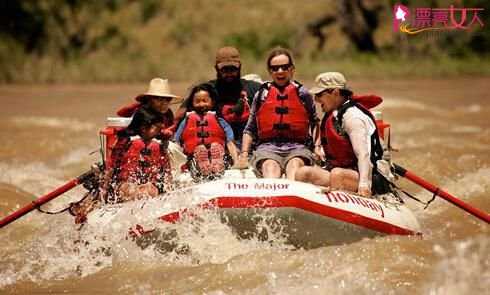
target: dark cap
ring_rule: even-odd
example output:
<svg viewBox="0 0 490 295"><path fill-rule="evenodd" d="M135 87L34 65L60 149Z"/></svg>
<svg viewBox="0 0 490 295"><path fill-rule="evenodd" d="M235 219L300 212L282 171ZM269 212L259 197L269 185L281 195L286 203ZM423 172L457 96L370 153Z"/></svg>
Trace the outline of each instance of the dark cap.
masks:
<svg viewBox="0 0 490 295"><path fill-rule="evenodd" d="M216 66L220 69L226 66L233 66L240 67L240 55L239 51L235 47L227 46L219 49L218 50L216 54Z"/></svg>

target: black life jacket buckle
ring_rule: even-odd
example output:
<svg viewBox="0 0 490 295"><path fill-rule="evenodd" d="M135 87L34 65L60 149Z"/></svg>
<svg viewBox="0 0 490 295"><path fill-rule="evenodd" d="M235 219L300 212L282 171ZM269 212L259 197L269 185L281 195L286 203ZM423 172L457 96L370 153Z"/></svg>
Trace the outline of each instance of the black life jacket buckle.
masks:
<svg viewBox="0 0 490 295"><path fill-rule="evenodd" d="M276 106L275 111L277 114L283 114L281 115L288 114L288 107L277 107Z"/></svg>
<svg viewBox="0 0 490 295"><path fill-rule="evenodd" d="M197 132L197 136L200 138L205 138L209 137L209 132L205 131L201 131L203 130Z"/></svg>
<svg viewBox="0 0 490 295"><path fill-rule="evenodd" d="M144 156L150 156L151 154L151 150L148 148L146 147L140 150L140 154Z"/></svg>
<svg viewBox="0 0 490 295"><path fill-rule="evenodd" d="M201 127L206 126L208 126L208 121L204 119L202 120L197 121L197 126Z"/></svg>
<svg viewBox="0 0 490 295"><path fill-rule="evenodd" d="M288 94L278 94L277 96L277 100L284 100L288 99Z"/></svg>
<svg viewBox="0 0 490 295"><path fill-rule="evenodd" d="M273 126L273 128L280 131L289 130L290 128L290 124L286 123L275 123Z"/></svg>

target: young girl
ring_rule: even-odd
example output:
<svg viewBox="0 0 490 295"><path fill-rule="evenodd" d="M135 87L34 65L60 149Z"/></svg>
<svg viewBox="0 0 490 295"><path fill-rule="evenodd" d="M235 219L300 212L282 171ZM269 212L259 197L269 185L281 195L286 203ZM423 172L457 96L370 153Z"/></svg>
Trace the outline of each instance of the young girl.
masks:
<svg viewBox="0 0 490 295"><path fill-rule="evenodd" d="M187 101L188 103L186 116L179 125L175 135L175 141L179 143L183 146L184 152L188 157L192 176L195 178L222 175L225 169L225 144L234 162L237 160L237 149L233 141L234 137L233 132L229 124L222 118L217 116L212 110L216 101L217 93L213 86L207 83L193 87ZM192 167L196 167L194 172Z"/></svg>
<svg viewBox="0 0 490 295"><path fill-rule="evenodd" d="M113 159L115 166L110 175L112 187L115 191L113 196L115 202L132 200L145 196L149 196L153 197L168 190L168 188L171 184L171 171L169 163L169 159L165 143L157 140L156 137L160 134L163 124L160 117L154 115L140 108L136 113L127 129L128 133L132 134L126 148L126 152L121 157Z"/></svg>
<svg viewBox="0 0 490 295"><path fill-rule="evenodd" d="M167 134L164 129L173 124L173 115L169 107L170 101L178 96L171 93L167 80L156 78L151 81L147 92L136 97L139 104L123 115L129 116L134 115L130 125L117 133L117 142L111 147L112 152L106 161L105 169L99 177L97 188L93 187L84 199L72 205L70 209L71 213L76 216L75 222L80 223L84 222L88 213L101 205L102 202L121 202L145 196L154 196L169 189L171 180L170 164L168 160L167 148L168 140L171 135Z"/></svg>

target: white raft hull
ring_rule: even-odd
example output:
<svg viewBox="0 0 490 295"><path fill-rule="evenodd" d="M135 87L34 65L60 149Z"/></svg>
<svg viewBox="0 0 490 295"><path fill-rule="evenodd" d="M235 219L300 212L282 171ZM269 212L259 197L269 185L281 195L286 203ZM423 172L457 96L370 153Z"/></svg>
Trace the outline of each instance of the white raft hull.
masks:
<svg viewBox="0 0 490 295"><path fill-rule="evenodd" d="M228 224L240 237L245 238L260 231L259 223L263 222L278 225L289 242L296 246L308 248L329 245L349 243L365 238L392 234L405 235L413 235L420 234L420 227L411 210L388 195L384 198L372 199L364 198L342 191L325 192L320 188L310 184L282 179L236 178L222 179L192 186L169 194L161 198L142 200L110 206L92 212L89 216L89 226L109 226L130 229L138 235L154 228L156 222L179 222L183 216L197 215L204 210L215 212L221 216L222 221Z"/></svg>

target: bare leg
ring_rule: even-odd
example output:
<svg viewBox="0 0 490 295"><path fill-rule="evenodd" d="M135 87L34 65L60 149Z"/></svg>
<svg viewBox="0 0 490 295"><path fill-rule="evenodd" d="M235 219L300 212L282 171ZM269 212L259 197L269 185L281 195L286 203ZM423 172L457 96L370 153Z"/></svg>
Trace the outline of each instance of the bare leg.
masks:
<svg viewBox="0 0 490 295"><path fill-rule="evenodd" d="M330 172L317 166L305 166L298 169L295 174L295 179L298 181L306 182L326 187L330 187Z"/></svg>
<svg viewBox="0 0 490 295"><path fill-rule="evenodd" d="M304 166L304 162L302 158L298 157L294 157L287 162L286 167L286 175L287 179L292 180L296 179L295 178L295 175L297 170Z"/></svg>
<svg viewBox="0 0 490 295"><path fill-rule="evenodd" d="M331 172L331 188L332 190L336 189L352 191L353 192L357 192L358 188L358 184L359 178L358 172L350 169L338 168L334 168Z"/></svg>
<svg viewBox="0 0 490 295"><path fill-rule="evenodd" d="M206 176L210 174L211 170L211 164L209 158L209 152L207 148L203 145L197 145L193 153L193 156L195 160L199 170L200 171L202 175Z"/></svg>
<svg viewBox="0 0 490 295"><path fill-rule="evenodd" d="M262 174L264 178L280 178L282 174L281 168L278 162L274 161L276 160L266 159L262 164L261 168Z"/></svg>

